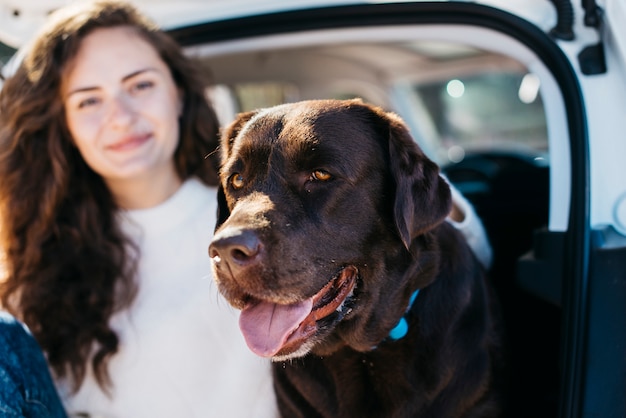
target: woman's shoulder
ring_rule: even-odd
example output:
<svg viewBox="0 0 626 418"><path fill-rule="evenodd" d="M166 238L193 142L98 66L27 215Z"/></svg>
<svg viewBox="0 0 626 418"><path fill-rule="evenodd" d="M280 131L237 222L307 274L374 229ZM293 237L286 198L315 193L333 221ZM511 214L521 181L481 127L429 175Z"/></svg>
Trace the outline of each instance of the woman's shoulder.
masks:
<svg viewBox="0 0 626 418"><path fill-rule="evenodd" d="M180 192L193 194L200 193L203 195L210 195L214 198L217 191L217 186L207 184L197 177L193 176L184 181L179 191Z"/></svg>

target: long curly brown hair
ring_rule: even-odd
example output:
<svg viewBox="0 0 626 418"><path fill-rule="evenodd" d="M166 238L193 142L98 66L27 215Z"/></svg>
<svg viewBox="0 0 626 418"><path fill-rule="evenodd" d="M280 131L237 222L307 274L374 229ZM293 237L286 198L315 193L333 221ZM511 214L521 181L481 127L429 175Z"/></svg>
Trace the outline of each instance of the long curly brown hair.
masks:
<svg viewBox="0 0 626 418"><path fill-rule="evenodd" d="M133 27L140 36L152 45L170 69L174 80L183 93L184 106L180 122L180 141L174 157L177 170L183 180L195 174L208 185L217 184L216 165L210 156L217 146L218 124L216 116L205 94L205 76L195 62L185 56L177 43L129 4L115 1L78 2L51 15L48 23L36 37L14 74L7 79L0 93L0 240L0 264L5 263L0 283L0 304L26 323L42 347L56 376L62 378L69 377L76 391L81 385L88 367L92 367L99 384L104 388L110 385L106 364L118 348L118 338L109 325L111 314L131 304L137 290L134 280L136 249L122 233L116 221L117 205L102 178L89 168L73 144L66 124L60 89L64 68L76 55L83 39L95 29L122 26Z"/></svg>

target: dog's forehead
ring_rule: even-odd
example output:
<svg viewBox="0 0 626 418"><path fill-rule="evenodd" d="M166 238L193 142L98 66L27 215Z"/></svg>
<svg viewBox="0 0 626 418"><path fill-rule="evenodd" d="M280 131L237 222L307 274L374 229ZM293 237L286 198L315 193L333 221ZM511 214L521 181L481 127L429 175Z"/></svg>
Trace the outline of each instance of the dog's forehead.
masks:
<svg viewBox="0 0 626 418"><path fill-rule="evenodd" d="M292 104L288 104L262 110L249 121L241 131L237 143L238 151L261 153L268 155L277 151L289 158L295 158L312 150L333 152L338 151L347 152L361 150L369 145L375 136L373 126L366 121L362 113L357 112L345 105L338 105L333 102L317 101L309 101Z"/></svg>
<svg viewBox="0 0 626 418"><path fill-rule="evenodd" d="M280 119L263 110L261 111L245 123L237 134L233 139L227 155L223 165L225 169L235 164L239 161L248 164L259 164L264 165L269 160L269 156L276 141L277 134L280 132Z"/></svg>

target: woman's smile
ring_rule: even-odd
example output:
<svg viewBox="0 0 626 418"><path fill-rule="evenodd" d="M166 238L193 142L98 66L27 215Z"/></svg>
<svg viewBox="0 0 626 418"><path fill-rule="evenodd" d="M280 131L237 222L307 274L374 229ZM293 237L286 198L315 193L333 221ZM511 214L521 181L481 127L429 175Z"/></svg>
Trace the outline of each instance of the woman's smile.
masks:
<svg viewBox="0 0 626 418"><path fill-rule="evenodd" d="M138 134L132 135L125 137L118 141L106 147L109 150L119 152L133 151L140 147L152 139L152 135L147 133L145 134Z"/></svg>

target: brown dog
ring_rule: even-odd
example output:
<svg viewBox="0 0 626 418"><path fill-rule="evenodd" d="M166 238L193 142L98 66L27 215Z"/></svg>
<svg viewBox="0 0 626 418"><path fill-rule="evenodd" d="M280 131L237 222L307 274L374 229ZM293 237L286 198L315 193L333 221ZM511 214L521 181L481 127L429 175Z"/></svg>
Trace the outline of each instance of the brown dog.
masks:
<svg viewBox="0 0 626 418"><path fill-rule="evenodd" d="M288 104L240 115L223 133L220 201L217 231L209 249L219 290L232 305L242 310L239 324L251 351L274 360L274 382L280 410L284 417L498 417L498 401L494 386L497 339L482 269L459 233L444 220L452 208L448 184L438 175L438 167L421 152L399 117L358 101L323 100Z"/></svg>

